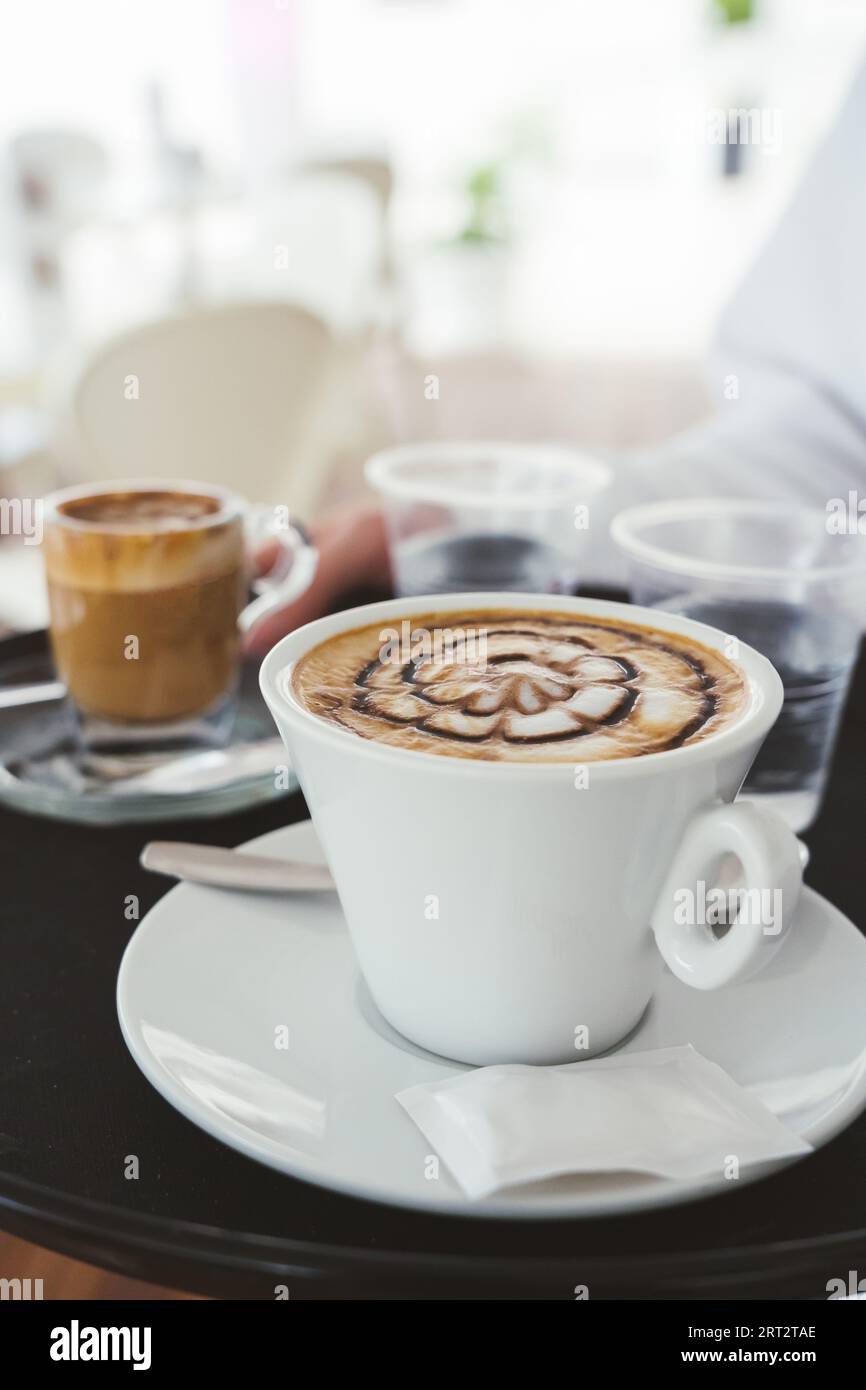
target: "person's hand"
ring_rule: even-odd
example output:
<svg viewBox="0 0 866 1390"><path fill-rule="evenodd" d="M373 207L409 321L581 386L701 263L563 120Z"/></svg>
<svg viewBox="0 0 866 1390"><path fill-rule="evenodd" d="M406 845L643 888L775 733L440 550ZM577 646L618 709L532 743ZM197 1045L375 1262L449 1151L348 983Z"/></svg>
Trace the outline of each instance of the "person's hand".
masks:
<svg viewBox="0 0 866 1390"><path fill-rule="evenodd" d="M319 562L313 583L295 603L262 619L244 638L244 652L249 655L263 655L282 637L296 628L324 614L342 592L355 587L389 585L390 577L384 520L380 511L369 504L360 504L333 516L311 529L311 538L319 553ZM275 559L275 550L265 547L257 558L261 572L266 573Z"/></svg>

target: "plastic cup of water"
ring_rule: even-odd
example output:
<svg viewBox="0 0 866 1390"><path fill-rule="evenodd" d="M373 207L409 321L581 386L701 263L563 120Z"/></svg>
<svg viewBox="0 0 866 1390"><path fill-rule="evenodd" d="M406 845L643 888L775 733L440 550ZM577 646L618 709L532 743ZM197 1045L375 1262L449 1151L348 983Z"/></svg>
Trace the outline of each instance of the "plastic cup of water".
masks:
<svg viewBox="0 0 866 1390"><path fill-rule="evenodd" d="M581 578L581 559L592 518L592 501L611 481L606 465L580 452L551 444L443 443L433 441L393 448L374 455L366 464L365 477L379 495L384 510L396 589L401 596L476 591L563 593L572 592Z"/></svg>
<svg viewBox="0 0 866 1390"><path fill-rule="evenodd" d="M853 525L841 530L829 511L786 503L706 499L647 504L620 512L611 523L611 536L627 558L632 601L695 618L730 634L732 657L739 639L763 652L778 670L785 688L784 706L747 779L742 794L753 799L768 799L796 832L806 829L818 814L866 612L866 537Z"/></svg>

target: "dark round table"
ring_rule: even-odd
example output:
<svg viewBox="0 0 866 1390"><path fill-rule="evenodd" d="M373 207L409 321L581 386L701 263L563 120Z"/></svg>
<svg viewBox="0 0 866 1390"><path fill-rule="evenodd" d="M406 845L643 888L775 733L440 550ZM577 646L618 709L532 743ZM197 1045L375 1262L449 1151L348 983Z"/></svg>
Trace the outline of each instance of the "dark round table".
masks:
<svg viewBox="0 0 866 1390"><path fill-rule="evenodd" d="M233 845L307 815L300 794L280 802L224 818L149 826L87 827L31 817L0 808L0 1227L68 1255L138 1278L220 1296L273 1299L275 1284L286 1284L292 1298L575 1298L575 1286L586 1285L592 1298L827 1298L827 1282L866 1268L866 1115L819 1152L776 1175L701 1202L615 1218L543 1222L480 1221L412 1213L331 1193L255 1164L201 1132L164 1102L141 1075L122 1041L115 1010L115 982L120 959L134 924L123 916L126 895L138 894L143 914L170 885L137 866L142 843L157 836ZM866 663L861 661L846 714L825 810L807 839L813 853L806 880L856 921L862 911L863 853L860 842L866 811ZM11 654L30 654L44 638L30 635L3 644ZM140 1177L126 1180L125 1158L139 1158Z"/></svg>

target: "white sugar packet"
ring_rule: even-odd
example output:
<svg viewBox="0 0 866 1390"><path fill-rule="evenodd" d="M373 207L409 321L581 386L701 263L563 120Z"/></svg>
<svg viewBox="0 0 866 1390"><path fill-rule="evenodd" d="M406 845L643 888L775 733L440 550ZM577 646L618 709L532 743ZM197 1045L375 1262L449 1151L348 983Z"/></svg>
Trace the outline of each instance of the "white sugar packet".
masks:
<svg viewBox="0 0 866 1390"><path fill-rule="evenodd" d="M783 1125L759 1098L742 1087L721 1068L687 1045L550 1067L513 1064L487 1067L399 1092L395 1097L425 1136L469 1198L480 1198L507 1186L575 1172L630 1171L689 1181L732 1172L732 1159L742 1166L808 1153L812 1146Z"/></svg>

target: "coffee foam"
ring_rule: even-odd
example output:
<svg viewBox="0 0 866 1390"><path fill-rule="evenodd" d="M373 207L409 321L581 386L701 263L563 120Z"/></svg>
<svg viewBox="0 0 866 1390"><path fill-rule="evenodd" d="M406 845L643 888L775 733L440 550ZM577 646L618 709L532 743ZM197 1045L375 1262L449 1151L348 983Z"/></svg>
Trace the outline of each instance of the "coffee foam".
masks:
<svg viewBox="0 0 866 1390"><path fill-rule="evenodd" d="M58 508L60 515L82 523L113 526L128 529L182 529L218 512L222 505L218 497L169 489L148 489L127 491L102 492L64 502Z"/></svg>
<svg viewBox="0 0 866 1390"><path fill-rule="evenodd" d="M731 722L745 707L745 684L741 672L717 652L698 643L636 625L561 614L486 610L472 613L428 614L411 619L412 634L427 633L429 641L415 640L416 657L382 655L383 630L380 624L341 633L302 656L291 676L293 694L310 713L371 740L418 751L493 761L584 762L637 756L697 742ZM437 651L436 632L483 634L483 639L452 640L446 652Z"/></svg>
<svg viewBox="0 0 866 1390"><path fill-rule="evenodd" d="M194 520L209 513L201 512L195 517L176 513L135 517L136 530L111 530L112 522L120 520L119 515L98 517L93 513L85 514L78 503L76 512L66 512L77 525L69 526L50 520L46 523L43 547L48 582L79 590L123 593L156 591L218 578L245 565L242 525L237 517L197 527ZM128 507L122 520L128 524L132 519Z"/></svg>

